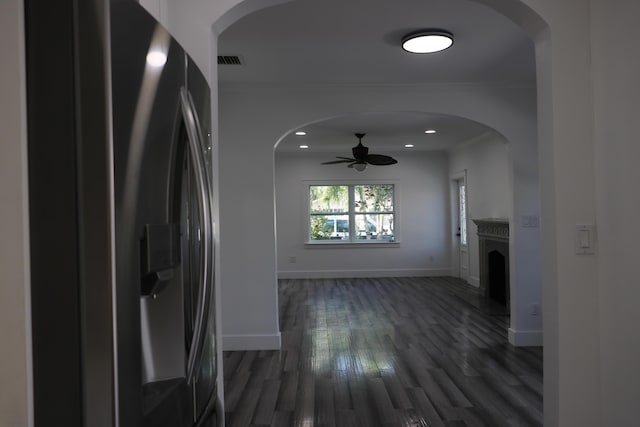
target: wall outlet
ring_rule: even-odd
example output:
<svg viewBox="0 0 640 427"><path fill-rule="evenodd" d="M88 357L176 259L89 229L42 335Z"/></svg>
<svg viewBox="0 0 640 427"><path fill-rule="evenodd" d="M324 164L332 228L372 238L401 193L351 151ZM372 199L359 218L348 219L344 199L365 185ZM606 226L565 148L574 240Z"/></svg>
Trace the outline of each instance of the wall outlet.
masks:
<svg viewBox="0 0 640 427"><path fill-rule="evenodd" d="M540 308L538 303L533 303L532 305L531 303L530 314L533 316L539 316L540 314Z"/></svg>
<svg viewBox="0 0 640 427"><path fill-rule="evenodd" d="M290 256L289 258L289 262L292 263L296 263L297 261L297 260L296 256Z"/></svg>

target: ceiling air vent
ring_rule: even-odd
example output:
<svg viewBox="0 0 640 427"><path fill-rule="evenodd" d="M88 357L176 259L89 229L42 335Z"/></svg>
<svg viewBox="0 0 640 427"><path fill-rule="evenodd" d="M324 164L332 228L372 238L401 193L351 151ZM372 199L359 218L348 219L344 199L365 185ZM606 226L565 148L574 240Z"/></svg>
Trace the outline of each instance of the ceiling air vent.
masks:
<svg viewBox="0 0 640 427"><path fill-rule="evenodd" d="M240 57L236 55L220 55L222 56L218 56L218 65L243 65L243 63Z"/></svg>

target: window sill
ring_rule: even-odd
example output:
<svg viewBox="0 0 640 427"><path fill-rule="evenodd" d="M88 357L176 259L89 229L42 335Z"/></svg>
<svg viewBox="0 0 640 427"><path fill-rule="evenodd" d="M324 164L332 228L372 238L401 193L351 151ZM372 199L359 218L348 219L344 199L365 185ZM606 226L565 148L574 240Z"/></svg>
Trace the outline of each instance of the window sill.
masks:
<svg viewBox="0 0 640 427"><path fill-rule="evenodd" d="M329 240L327 241L314 241L312 242L308 241L304 243L305 248L337 248L341 247L345 248L364 247L368 247L372 248L375 247L380 248L385 247L387 248L392 247L396 247L400 246L400 242L396 240L392 242L386 241L381 241L369 240L354 242L343 241L338 242Z"/></svg>

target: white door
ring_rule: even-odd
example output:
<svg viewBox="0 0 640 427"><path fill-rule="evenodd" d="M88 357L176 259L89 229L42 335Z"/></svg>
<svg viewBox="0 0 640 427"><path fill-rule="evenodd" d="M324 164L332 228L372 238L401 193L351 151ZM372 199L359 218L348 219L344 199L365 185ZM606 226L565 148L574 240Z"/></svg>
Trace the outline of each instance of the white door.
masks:
<svg viewBox="0 0 640 427"><path fill-rule="evenodd" d="M457 209L455 221L454 223L457 223L456 242L458 249L458 260L459 264L458 272L461 279L468 281L469 273L469 258L468 243L467 220L467 194L466 181L464 177L456 180L456 205Z"/></svg>

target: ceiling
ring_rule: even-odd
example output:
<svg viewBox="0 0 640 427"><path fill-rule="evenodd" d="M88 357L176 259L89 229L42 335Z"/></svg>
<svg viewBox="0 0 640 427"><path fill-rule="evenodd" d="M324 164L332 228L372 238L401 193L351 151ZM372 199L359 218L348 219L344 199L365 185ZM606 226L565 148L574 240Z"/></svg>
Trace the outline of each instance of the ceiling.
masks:
<svg viewBox="0 0 640 427"><path fill-rule="evenodd" d="M220 87L237 86L260 86L277 87L296 86L402 84L500 84L535 85L535 59L533 42L522 30L509 20L491 9L470 0L296 0L260 10L241 19L222 33L219 39L218 55L239 55L243 65L222 65L218 67ZM401 150L407 142L414 144L414 150L444 150L492 131L483 125L460 118L436 114L379 112L340 117L306 126L307 137L286 136L276 150L290 151L297 150L302 141L316 151L347 150L356 143L355 132L368 133L363 142L376 150ZM400 46L401 38L408 33L425 28L439 28L451 32L455 39L453 47L439 53L418 55L406 53ZM436 135L424 135L426 128L438 129Z"/></svg>

